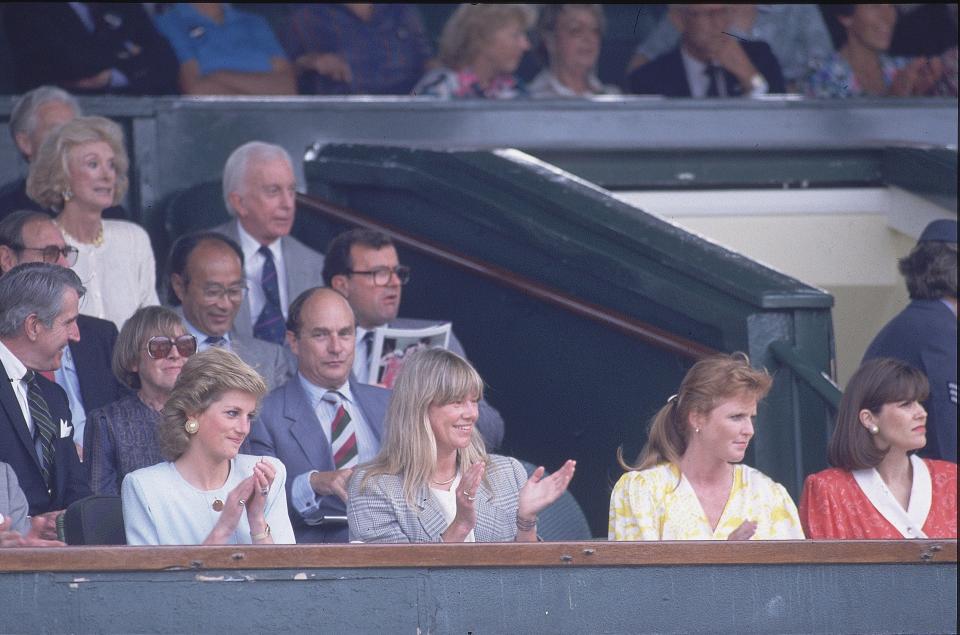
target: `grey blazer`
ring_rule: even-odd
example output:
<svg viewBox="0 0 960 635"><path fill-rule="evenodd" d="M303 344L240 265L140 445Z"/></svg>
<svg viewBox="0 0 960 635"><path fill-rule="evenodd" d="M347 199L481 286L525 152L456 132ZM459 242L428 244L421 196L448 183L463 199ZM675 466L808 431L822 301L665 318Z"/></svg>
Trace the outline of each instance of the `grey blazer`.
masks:
<svg viewBox="0 0 960 635"><path fill-rule="evenodd" d="M291 488L295 477L312 470L331 471L335 469L331 447L298 377L294 376L283 385L272 391L263 401L258 418L253 424L248 438L250 454L274 456L283 462L289 475L286 482L290 516L298 543L307 542L347 542L346 525L308 524L292 506ZM351 382L350 387L354 400L379 441L383 439L383 425L390 391L380 387ZM320 508L323 515L344 516L346 511L344 502L338 496L326 496L321 499Z"/></svg>
<svg viewBox="0 0 960 635"><path fill-rule="evenodd" d="M9 529L25 535L30 529L30 524L28 518L28 502L18 483L16 475L11 466L4 462L0 462L0 512L5 520L10 518L11 522Z"/></svg>
<svg viewBox="0 0 960 635"><path fill-rule="evenodd" d="M361 491L360 485L366 470L358 467L348 485L348 520L350 540L374 543L405 543L438 542L448 525L439 504L425 485L416 493L416 505L410 506L404 498L401 475L383 475L370 479ZM519 490L528 479L526 472L519 462L512 458L490 454L486 477L489 487L482 483L477 492L475 506L477 519L474 535L477 542L506 542L515 540L517 532L516 522Z"/></svg>
<svg viewBox="0 0 960 635"><path fill-rule="evenodd" d="M286 273L285 282L288 302L292 302L300 293L310 288L323 285L321 274L324 262L324 256L310 248L291 236L285 236L280 239ZM234 322L232 332L249 338L253 338L253 323L251 319L249 297L245 296ZM236 219L215 227L211 230L224 234L239 244L240 240ZM259 281L248 281L248 284L259 284Z"/></svg>
<svg viewBox="0 0 960 635"><path fill-rule="evenodd" d="M496 451L502 444L505 431L505 423L499 412L484 399L480 401L478 414L477 429L483 438L488 451ZM442 321L411 318L398 318L386 325L390 328L405 329L413 329L424 328L442 323ZM462 345L451 329L448 349L466 359L468 359Z"/></svg>
<svg viewBox="0 0 960 635"><path fill-rule="evenodd" d="M243 336L231 333L230 342L231 349L245 362L255 369L264 379L269 391L284 383L296 373L296 367L290 364L290 356L283 346L256 339L251 336Z"/></svg>

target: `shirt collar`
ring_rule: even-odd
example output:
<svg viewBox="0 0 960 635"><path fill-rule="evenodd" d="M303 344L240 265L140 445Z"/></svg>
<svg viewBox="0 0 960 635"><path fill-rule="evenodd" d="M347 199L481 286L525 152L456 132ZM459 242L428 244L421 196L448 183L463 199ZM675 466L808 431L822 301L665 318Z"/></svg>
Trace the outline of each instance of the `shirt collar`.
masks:
<svg viewBox="0 0 960 635"><path fill-rule="evenodd" d="M181 306L181 319L188 333L192 334L197 339L198 349L203 346L207 338L211 336L202 332L198 329L183 315ZM225 341L229 344L231 343L230 335L229 331L222 336Z"/></svg>
<svg viewBox="0 0 960 635"><path fill-rule="evenodd" d="M314 410L318 407L326 393L332 391L329 389L321 387L314 384L304 377L302 373L298 372L297 375L301 385L310 399L311 405ZM346 403L353 404L353 399L349 379L341 387L332 390L340 393Z"/></svg>
<svg viewBox="0 0 960 635"><path fill-rule="evenodd" d="M252 258L259 255L259 251L261 244L244 229L241 223L237 219L237 226L240 245L246 262L250 262ZM279 238L267 246L273 254L275 262L282 258L281 241Z"/></svg>
<svg viewBox="0 0 960 635"><path fill-rule="evenodd" d="M953 314L956 319L957 316L957 309L955 305L950 302L945 298L940 298L940 300Z"/></svg>
<svg viewBox="0 0 960 635"><path fill-rule="evenodd" d="M10 381L22 381L24 376L27 372L27 368L9 349L1 340L0 343L0 360Z"/></svg>

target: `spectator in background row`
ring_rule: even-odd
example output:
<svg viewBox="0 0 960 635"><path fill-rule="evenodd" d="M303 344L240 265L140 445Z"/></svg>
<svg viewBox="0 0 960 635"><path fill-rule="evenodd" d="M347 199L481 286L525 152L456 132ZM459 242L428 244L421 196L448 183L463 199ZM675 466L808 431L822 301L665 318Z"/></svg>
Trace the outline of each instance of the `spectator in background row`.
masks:
<svg viewBox="0 0 960 635"><path fill-rule="evenodd" d="M812 97L839 98L870 96L919 96L932 94L943 77L943 64L940 58L914 58L892 57L887 54L897 18L896 10L892 4L841 4L832 6L830 10L843 29L842 43L839 50L821 64L806 80L806 94Z"/></svg>
<svg viewBox="0 0 960 635"><path fill-rule="evenodd" d="M27 183L27 194L45 208L56 208L59 212L55 220L68 244L80 250L75 270L87 286L88 292L81 305L81 313L113 321L119 327L140 307L160 304L155 288L155 261L149 237L143 228L131 222L101 218L104 210L119 203L127 190L129 161L124 147L122 130L117 124L103 117L79 117L62 126L49 136L32 164Z"/></svg>
<svg viewBox="0 0 960 635"><path fill-rule="evenodd" d="M25 547L66 546L62 542L41 539L28 514L28 504L25 496L19 485L15 472L8 464L0 462L0 547Z"/></svg>
<svg viewBox="0 0 960 635"><path fill-rule="evenodd" d="M296 94L296 83L293 69L266 20L258 15L232 7L229 3L174 3L157 17L157 27L171 44L179 61L179 84L181 92L188 95L283 95Z"/></svg>
<svg viewBox="0 0 960 635"><path fill-rule="evenodd" d="M292 12L287 21L288 27L281 36L282 42L299 75L298 86L302 94L408 94L416 82L426 72L433 53L416 5L401 4L345 3L341 4L303 4Z"/></svg>
<svg viewBox="0 0 960 635"><path fill-rule="evenodd" d="M744 4L729 6L731 21L727 32L746 39L763 41L768 44L780 65L788 91L799 90L813 63L824 60L834 52L830 36L819 9L814 4ZM681 36L670 19L664 18L648 38L638 46L628 65L627 74L651 60L667 52L678 43Z"/></svg>
<svg viewBox="0 0 960 635"><path fill-rule="evenodd" d="M23 91L45 84L55 84L78 93L136 95L154 95L177 94L176 59L168 43L157 31L142 3L70 2L5 3L3 20L15 71L17 89Z"/></svg>
<svg viewBox="0 0 960 635"><path fill-rule="evenodd" d="M636 69L626 78L629 92L643 94L657 94L669 97L713 97L758 96L770 93L784 93L785 87L781 69L769 46L765 42L745 40L728 33L733 15L730 5L714 4L696 5L670 5L668 16L681 35L679 46Z"/></svg>
<svg viewBox="0 0 960 635"><path fill-rule="evenodd" d="M11 137L28 166L38 152L43 142L51 132L60 126L83 114L79 105L71 95L62 89L52 86L41 86L22 95L15 103L12 110L9 124ZM26 177L21 177L0 188L0 219L16 210L31 210L45 212L52 215L54 211L41 207L26 194ZM126 212L121 206L114 206L104 210L104 218L126 218Z"/></svg>
<svg viewBox="0 0 960 635"><path fill-rule="evenodd" d="M531 46L526 34L533 24L536 15L527 4L461 4L444 25L440 38L439 57L442 67L431 70L414 87L413 94L455 99L470 98L507 99L526 95L526 89L514 74L524 54Z"/></svg>
<svg viewBox="0 0 960 635"><path fill-rule="evenodd" d="M958 46L958 3L947 3L897 4L898 18L889 50L890 55L911 57L916 56L936 56Z"/></svg>
<svg viewBox="0 0 960 635"><path fill-rule="evenodd" d="M538 53L547 66L530 83L529 90L531 97L570 97L620 93L619 88L601 83L596 74L596 68L606 24L601 4L554 4L544 6L540 11L537 25Z"/></svg>
<svg viewBox="0 0 960 635"><path fill-rule="evenodd" d="M162 462L157 435L162 410L186 361L197 349L196 337L187 333L178 315L167 307L153 306L139 309L124 325L117 340L112 359L112 372L131 392L122 398L91 412L85 434L86 457L84 463L90 486L94 494L119 495L121 484L127 473Z"/></svg>

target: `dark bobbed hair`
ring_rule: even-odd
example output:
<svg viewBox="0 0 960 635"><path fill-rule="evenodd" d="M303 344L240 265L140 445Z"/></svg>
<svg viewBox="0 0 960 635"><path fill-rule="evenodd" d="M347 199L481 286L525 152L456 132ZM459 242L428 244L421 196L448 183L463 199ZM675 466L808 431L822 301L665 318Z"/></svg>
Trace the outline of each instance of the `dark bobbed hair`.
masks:
<svg viewBox="0 0 960 635"><path fill-rule="evenodd" d="M905 279L910 299L939 299L945 296L957 298L957 244L938 241L920 241L909 254L898 261L898 269Z"/></svg>
<svg viewBox="0 0 960 635"><path fill-rule="evenodd" d="M342 233L334 237L329 243L325 252L322 276L325 285L329 287L334 276L347 274L352 270L351 249L353 245L360 245L377 250L394 244L392 240L388 235L378 231L362 228L356 228Z"/></svg>
<svg viewBox="0 0 960 635"><path fill-rule="evenodd" d="M906 401L925 401L929 394L929 382L922 372L903 361L892 358L876 358L864 362L850 379L841 399L836 421L836 427L828 445L828 460L832 466L848 470L872 468L882 461L888 451L876 447L873 436L860 421L860 412L865 409L878 416L884 404Z"/></svg>
<svg viewBox="0 0 960 635"><path fill-rule="evenodd" d="M186 269L190 254L201 243L205 241L214 241L222 243L234 251L240 260L242 270L244 263L244 256L241 248L235 241L221 233L210 230L203 230L184 235L177 239L170 249L167 260L165 282L167 290L168 303L172 306L179 306L181 302L174 292L170 279L173 274L179 274L187 283Z"/></svg>

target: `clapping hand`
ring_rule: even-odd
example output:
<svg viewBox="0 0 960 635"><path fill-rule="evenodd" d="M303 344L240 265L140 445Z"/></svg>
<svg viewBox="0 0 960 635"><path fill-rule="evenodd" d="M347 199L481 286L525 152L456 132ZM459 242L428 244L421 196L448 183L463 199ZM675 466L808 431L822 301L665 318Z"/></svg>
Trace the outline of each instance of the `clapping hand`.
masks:
<svg viewBox="0 0 960 635"><path fill-rule="evenodd" d="M734 530L730 534L727 539L729 541L739 541L748 540L755 534L757 527L757 521L745 520Z"/></svg>
<svg viewBox="0 0 960 635"><path fill-rule="evenodd" d="M574 474L576 464L575 460L567 460L561 468L552 474L544 478L545 469L542 465L533 472L519 492L518 518L525 520L535 518L540 512L558 499L566 490Z"/></svg>
<svg viewBox="0 0 960 635"><path fill-rule="evenodd" d="M478 490L484 474L485 465L482 461L470 466L463 475L455 493L456 507L456 513L454 519L443 535L443 541L448 542L462 542L476 524L476 511L474 505Z"/></svg>

